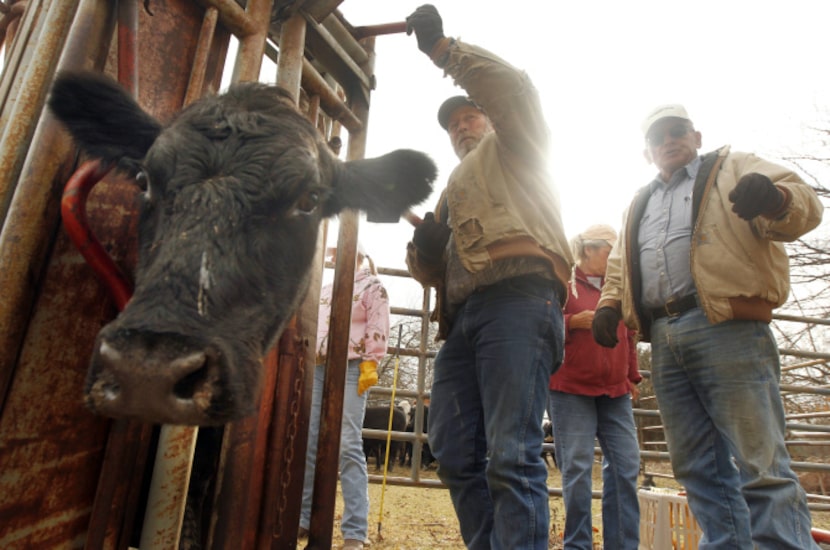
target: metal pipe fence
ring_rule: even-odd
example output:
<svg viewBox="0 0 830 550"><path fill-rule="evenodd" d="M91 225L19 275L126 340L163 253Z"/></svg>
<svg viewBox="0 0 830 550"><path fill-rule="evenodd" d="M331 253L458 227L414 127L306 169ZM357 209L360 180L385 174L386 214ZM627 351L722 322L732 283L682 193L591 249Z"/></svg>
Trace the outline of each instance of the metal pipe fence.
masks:
<svg viewBox="0 0 830 550"><path fill-rule="evenodd" d="M674 480L670 467L659 467L669 461L665 437L661 437L660 411L656 408L635 408L634 413L640 445L641 474L645 484L654 478ZM416 388L396 388L396 397L416 400L416 405L421 406L429 397L429 392L424 383L426 366L435 356L436 352L427 345L431 290L423 289L422 308L391 306L392 314L404 317L420 318L422 323L421 337L417 347L400 347L390 345L388 354L418 358L418 384ZM786 414L786 428L788 432L787 446L791 448L811 448L830 457L830 424L810 423L804 421L830 418L830 411L819 410L814 412ZM413 451L412 462L408 475L386 476L386 484L432 488L446 488L438 479L421 479L420 449ZM823 459L810 460L793 460L792 467L798 473L812 473L827 477L830 491L830 461ZM809 359L810 363L800 366L815 366L830 362L830 353L792 349L778 349L781 355ZM782 383L780 387L783 394L799 394L823 397L830 396L830 387L824 387ZM422 445L427 442L426 426L419 425L411 432L391 432L390 440ZM809 507L814 512L830 512L830 496L808 493ZM830 325L830 320L786 315L774 315L775 319L820 325ZM371 398L383 400L388 404L392 391L390 387L376 386L371 389ZM406 270L378 267L379 276L410 278ZM385 430L363 429L364 438L385 440L388 434ZM562 496L562 487L548 487L549 496ZM370 475L370 482L381 483L383 475ZM543 451L553 453L553 443L543 443ZM598 445L594 451L599 462L603 456ZM649 370L641 370L645 379L651 378ZM601 498L601 490L592 492L595 499ZM654 396L647 396L644 401L652 401ZM787 366L782 366L782 371L787 372Z"/></svg>

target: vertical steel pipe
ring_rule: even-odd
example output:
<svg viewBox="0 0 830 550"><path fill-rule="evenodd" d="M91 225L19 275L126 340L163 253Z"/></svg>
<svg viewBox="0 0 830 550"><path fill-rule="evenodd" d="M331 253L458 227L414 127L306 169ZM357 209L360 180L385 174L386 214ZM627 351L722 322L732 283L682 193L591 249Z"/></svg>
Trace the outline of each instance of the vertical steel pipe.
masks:
<svg viewBox="0 0 830 550"><path fill-rule="evenodd" d="M267 38L270 25L270 17L273 0L249 0L247 4L246 13L249 19L258 25L250 34L239 37L239 49L233 71L232 82L249 81L258 81L262 60L265 50L265 42Z"/></svg>
<svg viewBox="0 0 830 550"><path fill-rule="evenodd" d="M198 430L196 427L164 425L160 428L159 439L150 486L148 500L140 537L140 548L178 548L185 508L187 492Z"/></svg>
<svg viewBox="0 0 830 550"><path fill-rule="evenodd" d="M280 35L278 64L276 84L290 92L296 104L299 104L300 92L303 71L306 28L306 20L300 15L295 14L282 24L282 30Z"/></svg>
<svg viewBox="0 0 830 550"><path fill-rule="evenodd" d="M119 83L135 98L138 93L138 72L137 49L138 23L138 6L136 0L118 0L118 23L117 30L118 46L117 67Z"/></svg>
<svg viewBox="0 0 830 550"><path fill-rule="evenodd" d="M43 16L35 9L28 10L24 17L27 22L37 22L38 32L33 33L34 42L28 45L33 51L8 117L4 122L0 139L0 226L4 219L27 153L54 73L72 22L79 0L68 0L64 2L52 1Z"/></svg>
<svg viewBox="0 0 830 550"><path fill-rule="evenodd" d="M219 549L238 547L248 547L258 531L259 507L262 497L265 457L267 446L267 430L270 420L276 381L276 369L264 369L262 391L256 415L225 426L219 477L213 503L210 531L208 537L208 547ZM257 81L270 25L270 16L273 0L249 0L245 15L258 26L241 39L233 72L233 81Z"/></svg>
<svg viewBox="0 0 830 550"><path fill-rule="evenodd" d="M199 429L197 427L165 425L161 427L140 541L140 548L172 548L178 546L185 512L186 502ZM201 98L204 93L208 59L212 50L218 17L218 9L210 6L204 13L191 68L190 76L184 100L184 107Z"/></svg>
<svg viewBox="0 0 830 550"><path fill-rule="evenodd" d="M313 497L320 504L315 506L311 521L308 550L319 550L331 548L334 513L334 500L336 489L345 377L347 362L351 307L353 289L359 217L356 211L347 211L340 214L339 221L338 250L333 287L333 299L322 406L320 431ZM369 112L369 103L357 93L349 107L361 123L361 130L349 134L347 160L364 159L366 147L366 128ZM374 38L367 38L363 42L369 54L366 66L368 74L372 74L374 63Z"/></svg>
<svg viewBox="0 0 830 550"><path fill-rule="evenodd" d="M307 550L321 550L331 548L334 511L338 474L340 439L347 361L355 265L357 246L358 215L355 210L340 212L336 263L333 283L331 317L329 327L329 338L320 419L319 435L313 492L313 505Z"/></svg>
<svg viewBox="0 0 830 550"><path fill-rule="evenodd" d="M19 21L27 7L27 0L19 0L0 12L2 12L2 17L0 17L0 48L5 44L9 45L13 42Z"/></svg>
<svg viewBox="0 0 830 550"><path fill-rule="evenodd" d="M214 7L209 7L206 11L203 20L202 26L199 34L199 38L188 85L187 93L185 97L185 105L189 104L201 97L205 86L205 80L206 68L212 47L218 20L218 10Z"/></svg>
<svg viewBox="0 0 830 550"><path fill-rule="evenodd" d="M11 199L0 234L0 286L5 297L0 303L0 412L3 404L25 331L35 292L48 251L45 244L50 242L58 225L60 186L57 176L64 158L69 154L69 142L59 124L50 115L40 116L58 56L62 52L61 67L88 67L90 63L102 68L107 45L111 37L114 19L107 0L88 0L67 2L54 2L46 15L47 35L36 47L35 62L28 68L12 113L0 141L0 202L4 201L3 192ZM75 12L78 7L77 21L70 36L69 29Z"/></svg>
<svg viewBox="0 0 830 550"><path fill-rule="evenodd" d="M19 81L31 61L32 52L34 48L29 47L37 40L37 34L43 30L43 20L47 7L41 7L37 9L27 9L13 23L15 39L11 41L7 35L5 47L5 61L0 82L0 128L4 125L14 101L12 96ZM28 2L20 4L24 8L28 8Z"/></svg>
<svg viewBox="0 0 830 550"><path fill-rule="evenodd" d="M270 441L265 480L266 486L262 502L258 544L259 549L286 550L295 548L303 486L303 476L306 448L316 333L317 316L322 271L314 268L310 274L309 289L278 345L276 398L273 410L269 437ZM283 23L277 62L277 84L290 91L298 104L300 96L301 78L304 55L306 23L302 17L296 15ZM322 266L322 250L324 241L320 231L316 245L315 266ZM313 101L306 116L315 120L319 109L314 108Z"/></svg>

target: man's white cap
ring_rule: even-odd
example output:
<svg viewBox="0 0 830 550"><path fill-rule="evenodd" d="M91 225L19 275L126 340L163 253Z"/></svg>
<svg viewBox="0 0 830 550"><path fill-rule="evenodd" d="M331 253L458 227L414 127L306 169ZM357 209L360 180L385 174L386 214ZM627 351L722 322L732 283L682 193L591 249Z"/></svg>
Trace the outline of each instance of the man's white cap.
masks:
<svg viewBox="0 0 830 550"><path fill-rule="evenodd" d="M655 108L647 115L642 124L642 131L644 136L646 135L653 124L664 118L678 118L690 121L691 120L685 108L679 104L664 104Z"/></svg>

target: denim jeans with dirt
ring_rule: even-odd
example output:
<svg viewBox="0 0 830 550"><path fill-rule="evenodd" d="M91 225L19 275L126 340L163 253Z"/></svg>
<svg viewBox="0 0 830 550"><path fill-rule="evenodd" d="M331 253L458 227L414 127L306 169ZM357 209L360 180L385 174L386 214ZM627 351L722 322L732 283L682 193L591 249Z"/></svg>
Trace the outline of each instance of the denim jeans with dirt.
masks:
<svg viewBox="0 0 830 550"><path fill-rule="evenodd" d="M547 550L548 546L549 512L546 465L541 457L543 434L541 424L546 405L548 378L561 362L564 339L562 311L552 282L532 275L512 278L476 291L467 299L454 320L452 328L435 361L428 431L429 443L439 465L438 476L448 486L465 544L471 549Z"/></svg>
<svg viewBox="0 0 830 550"><path fill-rule="evenodd" d="M363 449L362 430L368 392L358 395L357 388L360 359L349 360L347 368L341 429L340 455L339 459L340 481L344 505L341 530L344 539L367 541L369 504L368 489L368 474L365 455ZM309 427L303 495L301 507L300 527L308 529L310 521L315 466L318 444L322 397L325 369L322 364L315 367Z"/></svg>
<svg viewBox="0 0 830 550"><path fill-rule="evenodd" d="M630 393L612 398L606 395L594 396L579 395L551 390L550 394L549 413L553 426L556 461L561 473L565 511L564 549L573 550L593 550L592 499L592 473L594 461L595 440L598 440L603 455L602 470L602 538L605 548L619 550L637 550L639 546L639 531L640 519L637 486L639 470L639 449Z"/></svg>
<svg viewBox="0 0 830 550"><path fill-rule="evenodd" d="M780 366L776 342L767 323L751 321L730 321L711 325L701 309L695 308L678 317L656 320L652 328L652 379L666 434L674 475L687 491L689 505L704 533L699 550L723 549L796 550L819 549L811 536L811 520L804 491L790 465L791 460L785 445L785 419L779 384Z"/></svg>

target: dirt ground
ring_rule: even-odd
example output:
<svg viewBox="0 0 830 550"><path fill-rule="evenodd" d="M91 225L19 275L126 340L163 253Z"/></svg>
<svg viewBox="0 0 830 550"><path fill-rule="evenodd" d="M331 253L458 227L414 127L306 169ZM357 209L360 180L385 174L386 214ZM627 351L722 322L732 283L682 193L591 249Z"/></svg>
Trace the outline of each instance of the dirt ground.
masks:
<svg viewBox="0 0 830 550"><path fill-rule="evenodd" d="M371 483L369 487L370 503L369 534L370 543L369 550L391 550L464 549L457 522L448 492L444 489L388 485L384 487L379 483ZM564 526L564 510L561 498L553 495L550 499L551 512L550 519L550 549L561 549ZM593 505L594 549L602 549L601 526L601 510L599 500L595 499ZM333 531L333 548L339 548L342 543L339 523L342 516L342 502L338 486L338 494ZM830 529L830 512L813 513L814 528ZM549 468L548 487L561 487L561 482L558 470ZM657 487L676 488L673 480L655 477ZM594 490L601 490L599 466L594 467ZM426 470L421 473L421 479L437 479L434 470ZM392 475L403 476L409 473L399 468ZM379 516L382 491L383 495L383 516ZM306 540L298 544L297 549L304 548ZM654 468L650 466L651 470L661 470L661 465Z"/></svg>

